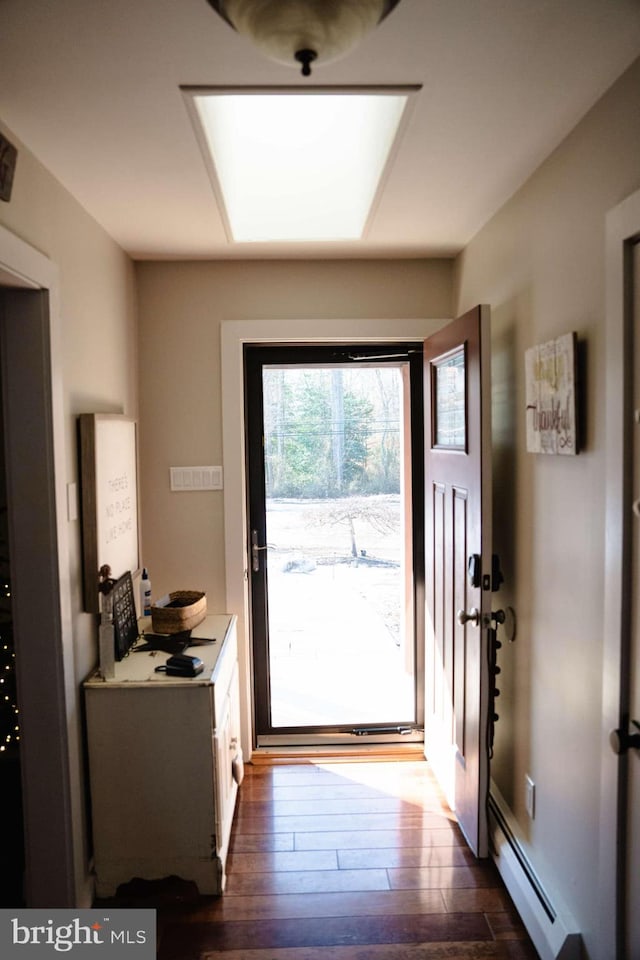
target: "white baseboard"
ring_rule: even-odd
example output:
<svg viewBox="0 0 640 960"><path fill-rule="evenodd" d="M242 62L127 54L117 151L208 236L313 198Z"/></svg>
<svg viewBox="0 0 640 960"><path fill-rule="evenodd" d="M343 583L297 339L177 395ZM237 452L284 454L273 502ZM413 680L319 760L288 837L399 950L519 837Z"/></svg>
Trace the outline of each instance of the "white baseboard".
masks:
<svg viewBox="0 0 640 960"><path fill-rule="evenodd" d="M582 938L573 919L557 900L553 900L547 895L544 886L531 865L521 844L513 816L496 786L492 781L489 805L489 827L494 861L532 941L542 960L580 960Z"/></svg>

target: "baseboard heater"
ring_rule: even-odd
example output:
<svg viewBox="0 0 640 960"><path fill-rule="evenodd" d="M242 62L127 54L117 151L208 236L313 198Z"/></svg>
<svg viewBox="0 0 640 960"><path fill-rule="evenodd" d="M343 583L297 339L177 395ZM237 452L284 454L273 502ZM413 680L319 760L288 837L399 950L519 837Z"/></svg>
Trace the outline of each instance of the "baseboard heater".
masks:
<svg viewBox="0 0 640 960"><path fill-rule="evenodd" d="M497 787L492 783L488 805L493 857L505 885L542 960L580 960L582 939L573 919L549 897L527 856L516 832L510 812Z"/></svg>

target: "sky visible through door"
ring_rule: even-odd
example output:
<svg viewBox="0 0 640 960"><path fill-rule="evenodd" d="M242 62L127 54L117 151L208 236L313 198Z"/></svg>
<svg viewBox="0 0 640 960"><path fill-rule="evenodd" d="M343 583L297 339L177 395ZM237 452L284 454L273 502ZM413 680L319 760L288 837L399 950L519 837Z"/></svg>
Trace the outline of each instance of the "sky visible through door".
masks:
<svg viewBox="0 0 640 960"><path fill-rule="evenodd" d="M272 728L313 727L415 722L414 642L409 602L411 571L407 570L405 537L410 536L411 523L407 513L409 473L405 423L408 364L265 366L263 370L264 435L270 700Z"/></svg>

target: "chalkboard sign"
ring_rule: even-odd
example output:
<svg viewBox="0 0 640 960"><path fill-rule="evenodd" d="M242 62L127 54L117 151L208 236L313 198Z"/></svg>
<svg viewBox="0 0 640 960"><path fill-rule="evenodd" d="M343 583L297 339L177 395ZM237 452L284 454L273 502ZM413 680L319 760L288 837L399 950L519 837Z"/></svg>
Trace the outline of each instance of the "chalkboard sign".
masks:
<svg viewBox="0 0 640 960"><path fill-rule="evenodd" d="M119 661L125 656L138 637L137 616L134 598L131 572L127 572L119 578L112 588L112 609L115 645L115 658Z"/></svg>
<svg viewBox="0 0 640 960"><path fill-rule="evenodd" d="M139 549L136 421L124 416L101 414L83 414L78 418L80 461L82 520L84 608L88 612L99 612L98 588L99 570L104 564L111 568L111 577L118 580L127 570L134 575L139 569Z"/></svg>

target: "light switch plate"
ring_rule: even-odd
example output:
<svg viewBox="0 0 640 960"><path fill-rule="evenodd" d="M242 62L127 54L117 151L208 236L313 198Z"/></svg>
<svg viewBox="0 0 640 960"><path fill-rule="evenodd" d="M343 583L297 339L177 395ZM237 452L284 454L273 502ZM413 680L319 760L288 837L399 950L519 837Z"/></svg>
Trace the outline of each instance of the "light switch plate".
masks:
<svg viewBox="0 0 640 960"><path fill-rule="evenodd" d="M223 489L223 471L221 466L188 466L184 467L170 467L170 490L178 492L197 492Z"/></svg>

